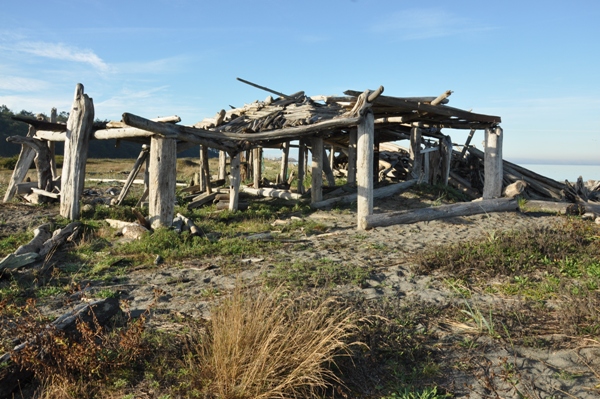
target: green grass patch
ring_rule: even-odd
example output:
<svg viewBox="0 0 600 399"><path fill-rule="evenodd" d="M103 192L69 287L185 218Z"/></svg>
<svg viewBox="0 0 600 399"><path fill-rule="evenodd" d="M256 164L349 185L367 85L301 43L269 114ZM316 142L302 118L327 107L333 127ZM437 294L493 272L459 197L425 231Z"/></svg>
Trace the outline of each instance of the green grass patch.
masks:
<svg viewBox="0 0 600 399"><path fill-rule="evenodd" d="M316 260L304 261L282 262L276 264L274 269L266 277L267 282L271 285L278 285L283 283L290 287L299 288L330 287L336 285L350 284L363 285L371 273L370 269L325 258Z"/></svg>

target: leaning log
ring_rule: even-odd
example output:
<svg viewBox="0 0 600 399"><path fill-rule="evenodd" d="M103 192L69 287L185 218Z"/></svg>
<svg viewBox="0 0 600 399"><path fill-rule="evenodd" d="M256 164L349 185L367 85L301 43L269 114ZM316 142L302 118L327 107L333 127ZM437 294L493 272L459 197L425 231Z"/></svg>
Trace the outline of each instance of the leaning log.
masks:
<svg viewBox="0 0 600 399"><path fill-rule="evenodd" d="M22 145L20 153L16 164L10 180L9 181L7 190L4 197L3 202L8 202L13 198L17 189L17 185L23 181L35 157L35 151L30 147ZM27 137L32 137L36 134L36 130L33 126L29 126Z"/></svg>
<svg viewBox="0 0 600 399"><path fill-rule="evenodd" d="M137 158L132 170L129 175L122 190L121 191L119 196L116 202L116 205L121 205L130 189L131 186L134 182L135 178L148 157L149 151L149 146L143 144L142 150Z"/></svg>
<svg viewBox="0 0 600 399"><path fill-rule="evenodd" d="M12 136L5 139L9 142L23 145L29 147L35 151L34 162L36 166L38 182L38 188L44 190L51 191L53 187L52 184L53 183L49 149L46 142L30 137Z"/></svg>
<svg viewBox="0 0 600 399"><path fill-rule="evenodd" d="M33 252L38 253L45 242L51 238L52 234L50 230L50 224L44 224L37 227L34 231L34 238L30 242L19 247L14 253L16 255Z"/></svg>
<svg viewBox="0 0 600 399"><path fill-rule="evenodd" d="M72 222L66 226L62 229L56 230L53 234L51 238L44 242L42 246L39 251L40 256L45 256L59 246L73 237L78 234L81 223L79 222Z"/></svg>
<svg viewBox="0 0 600 399"><path fill-rule="evenodd" d="M494 212L499 212L516 211L518 207L517 201L511 198L501 198L499 199L478 200L473 202L453 204L421 209L377 214L366 217L366 229L377 227L399 224L407 224L460 216L466 216Z"/></svg>
<svg viewBox="0 0 600 399"><path fill-rule="evenodd" d="M409 188L417 183L418 179L413 179L401 183L393 184L373 190L373 199L382 198L386 198L401 192ZM337 205L348 204L356 202L358 197L357 193L332 198L311 204L311 208L318 209L328 208Z"/></svg>
<svg viewBox="0 0 600 399"><path fill-rule="evenodd" d="M84 187L85 175L89 141L91 133L94 116L93 100L84 93L84 88L82 84L77 84L75 92L75 96L67 124L66 140L64 150L64 159L62 173L62 182L60 208L60 212L61 216L73 220L78 219L80 215L80 197Z"/></svg>

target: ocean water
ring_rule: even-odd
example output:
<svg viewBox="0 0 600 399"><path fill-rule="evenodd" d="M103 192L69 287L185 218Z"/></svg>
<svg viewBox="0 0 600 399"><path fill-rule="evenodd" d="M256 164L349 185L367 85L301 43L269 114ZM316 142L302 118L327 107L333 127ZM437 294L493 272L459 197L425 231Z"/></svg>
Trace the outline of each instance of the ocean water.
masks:
<svg viewBox="0 0 600 399"><path fill-rule="evenodd" d="M569 165L547 164L527 164L523 163L518 165L523 167L546 177L562 182L566 180L574 183L580 175L584 181L591 180L600 180L600 165Z"/></svg>

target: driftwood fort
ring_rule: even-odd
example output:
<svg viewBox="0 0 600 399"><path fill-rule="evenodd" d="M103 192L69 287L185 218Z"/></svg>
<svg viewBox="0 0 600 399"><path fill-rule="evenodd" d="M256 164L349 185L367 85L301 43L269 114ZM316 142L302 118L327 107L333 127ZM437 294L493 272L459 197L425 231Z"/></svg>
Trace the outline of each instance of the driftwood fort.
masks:
<svg viewBox="0 0 600 399"><path fill-rule="evenodd" d="M567 200L596 211L598 206L587 201L599 187L586 187L580 179L576 185L557 182L502 159L503 132L500 117L475 113L447 106L450 90L436 97L395 97L382 95L383 87L362 92L347 90L344 96L306 96L304 91L288 95L239 79L277 96L223 111L192 126L179 125L180 119L175 116L149 120L126 112L119 122L95 123L93 102L84 91L83 85L77 85L73 104L66 124L56 123L56 110L51 115L50 120L18 119L31 125L27 137L9 137L9 141L23 146L3 201L10 201L16 193L32 193L41 197L60 198L60 215L73 220L79 219L81 195L84 187L88 147L96 140L115 139L140 143L141 152L115 204L120 204L141 167L145 164L145 192L139 203L148 199L149 215L147 222L152 228L172 225L175 202L177 153L200 144L200 169L194 186L191 207L211 201L218 195L228 199L229 210L238 210L240 189L251 194L291 199L309 196L312 208L323 208L338 203L357 203L357 229L451 216L517 209L517 203L512 198L519 194L530 200L538 200L542 208L560 209L549 202ZM477 201L420 210L381 214L373 214L373 201L399 192L418 182L450 184ZM282 149L280 185L273 187L262 184L261 165L263 148ZM229 194L212 192L208 158L208 148L220 150L218 180L222 184L229 178ZM292 145L298 148L298 187L289 188L288 165L289 150ZM54 147L56 141L65 141L62 174L57 176ZM335 186L334 172L347 175L347 184L324 199L323 190ZM465 128L469 133L466 142L460 145L453 144L448 131ZM483 131L485 138L483 151L476 149L470 142L477 131ZM32 162L36 165L38 182L22 183ZM303 187L308 166L308 150L311 154L311 188ZM253 182L242 188L242 177L251 177ZM393 143L407 140L407 150Z"/></svg>

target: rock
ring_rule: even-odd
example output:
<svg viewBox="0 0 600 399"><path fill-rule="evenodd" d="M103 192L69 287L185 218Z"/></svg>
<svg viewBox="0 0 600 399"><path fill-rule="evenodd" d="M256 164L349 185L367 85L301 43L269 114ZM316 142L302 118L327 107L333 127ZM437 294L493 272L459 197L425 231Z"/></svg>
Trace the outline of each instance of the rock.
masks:
<svg viewBox="0 0 600 399"><path fill-rule="evenodd" d="M156 265L159 265L163 263L164 261L164 260L161 255L157 255L154 261L155 266Z"/></svg>
<svg viewBox="0 0 600 399"><path fill-rule="evenodd" d="M149 232L149 230L142 226L138 224L132 224L126 226L122 228L123 237L130 239L141 239L141 238L145 233Z"/></svg>
<svg viewBox="0 0 600 399"><path fill-rule="evenodd" d="M85 204L84 206L83 204L82 211L85 212L90 212L94 210L94 206L90 204Z"/></svg>

